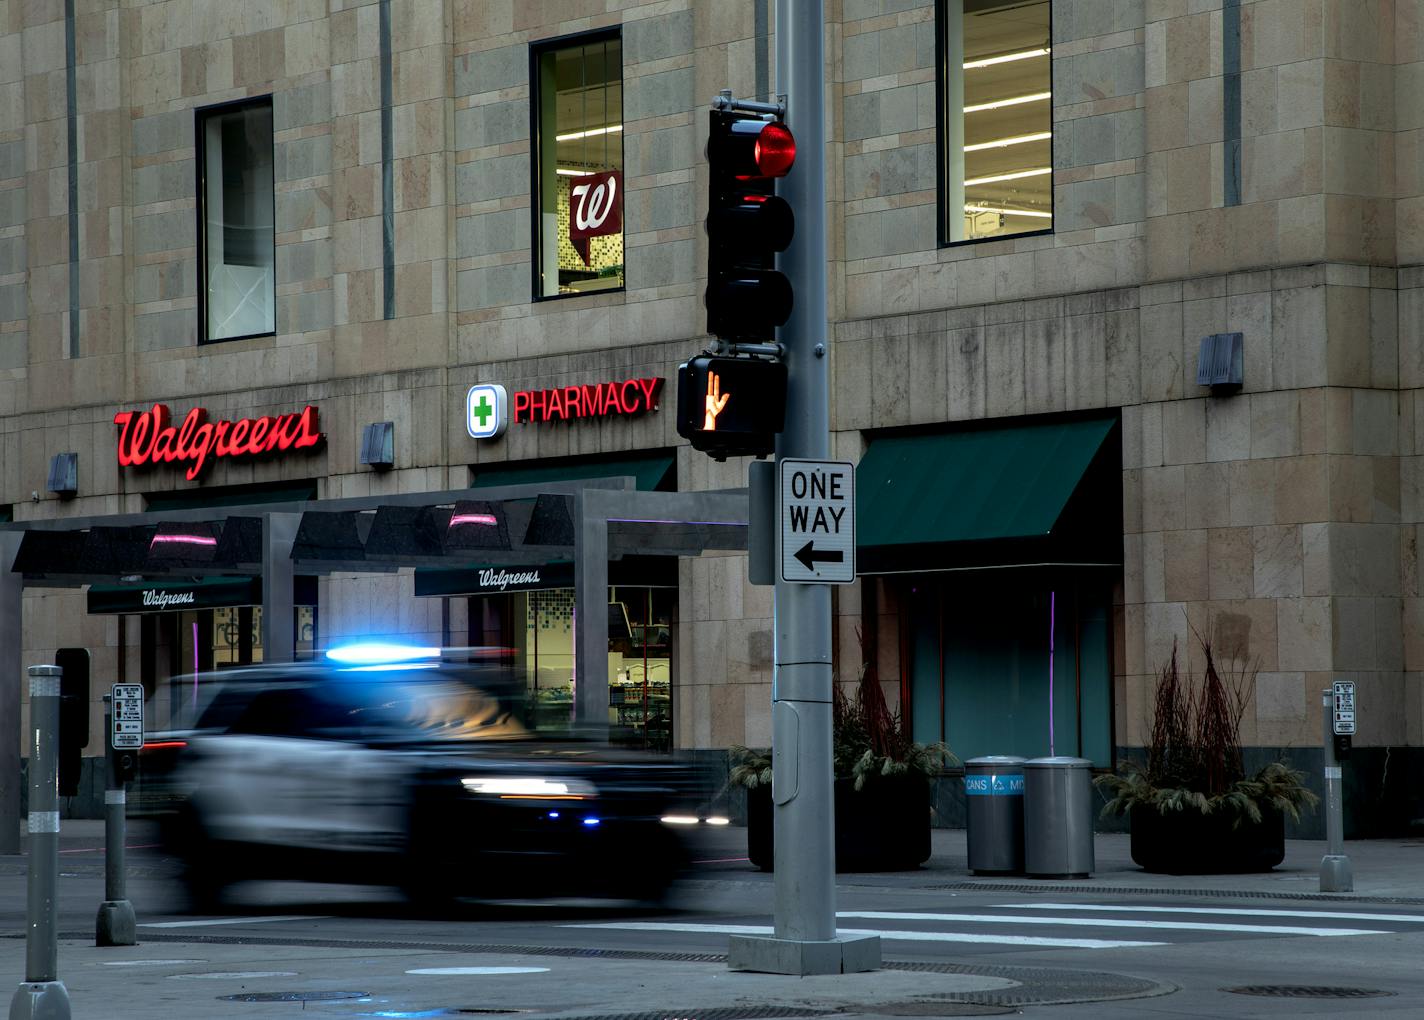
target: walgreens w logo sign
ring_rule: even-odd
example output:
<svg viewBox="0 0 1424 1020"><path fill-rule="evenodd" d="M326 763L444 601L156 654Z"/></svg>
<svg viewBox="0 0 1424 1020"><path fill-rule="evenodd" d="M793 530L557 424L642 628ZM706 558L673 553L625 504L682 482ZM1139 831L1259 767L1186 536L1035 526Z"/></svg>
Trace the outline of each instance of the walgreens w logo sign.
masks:
<svg viewBox="0 0 1424 1020"><path fill-rule="evenodd" d="M571 190L569 233L570 241L586 264L590 264L589 238L617 234L622 230L621 207L621 171L609 171L575 178Z"/></svg>

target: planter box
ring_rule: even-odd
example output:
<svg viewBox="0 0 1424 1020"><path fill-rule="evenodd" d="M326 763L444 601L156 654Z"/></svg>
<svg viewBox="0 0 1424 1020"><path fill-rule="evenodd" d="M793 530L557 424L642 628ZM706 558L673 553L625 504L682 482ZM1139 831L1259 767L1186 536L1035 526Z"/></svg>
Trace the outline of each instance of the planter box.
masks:
<svg viewBox="0 0 1424 1020"><path fill-rule="evenodd" d="M835 829L836 871L857 871L912 870L927 860L931 853L929 787L921 775L869 780L864 791L857 792L851 779L835 779ZM748 857L756 867L768 872L774 869L773 810L770 788L758 787L747 792Z"/></svg>
<svg viewBox="0 0 1424 1020"><path fill-rule="evenodd" d="M1278 810L1262 809L1262 821L1256 824L1244 818L1240 825L1233 827L1233 817L1226 814L1205 815L1192 811L1162 813L1150 808L1134 807L1129 811L1131 858L1145 871L1170 874L1219 874L1269 871L1284 860L1284 817Z"/></svg>

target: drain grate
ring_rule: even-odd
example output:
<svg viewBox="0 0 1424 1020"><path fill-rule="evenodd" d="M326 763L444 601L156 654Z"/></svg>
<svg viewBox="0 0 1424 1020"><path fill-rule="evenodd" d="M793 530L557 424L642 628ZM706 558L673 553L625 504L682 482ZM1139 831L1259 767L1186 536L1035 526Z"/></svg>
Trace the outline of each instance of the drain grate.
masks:
<svg viewBox="0 0 1424 1020"><path fill-rule="evenodd" d="M285 991L283 992L257 992L218 996L218 1001L251 1002L304 1002L370 999L370 993L355 991Z"/></svg>
<svg viewBox="0 0 1424 1020"><path fill-rule="evenodd" d="M1398 993L1385 990L1332 986L1279 985L1253 985L1222 989L1227 992L1244 995L1295 998L1354 999L1392 996Z"/></svg>

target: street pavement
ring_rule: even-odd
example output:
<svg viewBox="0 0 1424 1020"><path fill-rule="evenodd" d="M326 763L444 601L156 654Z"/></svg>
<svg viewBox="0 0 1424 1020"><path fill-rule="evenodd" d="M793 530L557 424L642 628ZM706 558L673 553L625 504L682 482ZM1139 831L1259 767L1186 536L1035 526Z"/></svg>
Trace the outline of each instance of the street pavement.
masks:
<svg viewBox="0 0 1424 1020"><path fill-rule="evenodd" d="M60 973L79 1017L416 1017L498 1015L514 1011L534 1017L738 1019L779 1016L904 1016L1021 1015L1051 1017L1351 1017L1370 1012L1424 1018L1424 983L1417 962L1424 950L1424 840L1350 841L1356 889L1350 894L1319 894L1317 872L1323 844L1293 840L1282 868L1263 875L1185 877L1146 874L1131 864L1125 835L1098 835L1096 871L1087 879L976 878L966 873L963 831L935 831L933 857L917 872L838 875L838 923L843 933L879 933L888 967L873 974L803 979L729 972L724 961L728 933L770 931L773 877L749 868L742 829L722 830L700 847L696 869L664 906L589 902L466 904L435 917L414 913L389 889L261 883L238 887L221 916L187 916L176 886L176 863L163 855L142 823L130 826L130 896L140 919L139 947L99 949L92 944L93 916L103 892L102 826L92 822L65 822L61 835ZM14 988L24 976L25 858L0 856L0 988ZM1372 997L1332 998L1241 994L1226 989L1259 986L1352 989Z"/></svg>

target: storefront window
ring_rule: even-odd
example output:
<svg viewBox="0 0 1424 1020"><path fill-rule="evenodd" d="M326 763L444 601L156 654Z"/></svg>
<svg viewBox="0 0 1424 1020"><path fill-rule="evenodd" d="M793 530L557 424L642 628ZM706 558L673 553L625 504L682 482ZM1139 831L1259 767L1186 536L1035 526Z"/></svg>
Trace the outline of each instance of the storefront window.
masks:
<svg viewBox="0 0 1424 1020"><path fill-rule="evenodd" d="M200 220L203 273L204 339L211 341L274 333L275 329L275 278L273 140L271 99L200 113L199 117Z"/></svg>
<svg viewBox="0 0 1424 1020"><path fill-rule="evenodd" d="M622 100L621 39L616 35L589 37L536 50L533 122L537 125L535 141L535 295L544 298L624 288Z"/></svg>
<svg viewBox="0 0 1424 1020"><path fill-rule="evenodd" d="M676 589L642 585L617 585L611 588L607 607L609 692L607 718L613 740L653 750L671 750L671 631ZM530 720L534 729L547 733L566 730L573 724L579 669L575 654L575 635L579 612L572 587L472 597L470 607L471 645L497 645L511 648L515 671L524 678L532 707Z"/></svg>
<svg viewBox="0 0 1424 1020"><path fill-rule="evenodd" d="M1052 230L1053 225L1051 28L1050 1L994 0L940 0L943 62L942 189L946 241L950 243Z"/></svg>

